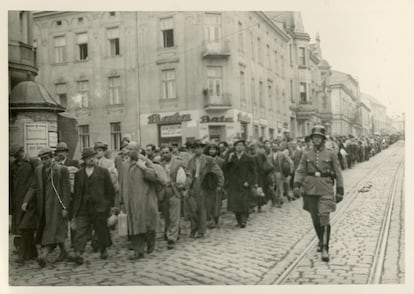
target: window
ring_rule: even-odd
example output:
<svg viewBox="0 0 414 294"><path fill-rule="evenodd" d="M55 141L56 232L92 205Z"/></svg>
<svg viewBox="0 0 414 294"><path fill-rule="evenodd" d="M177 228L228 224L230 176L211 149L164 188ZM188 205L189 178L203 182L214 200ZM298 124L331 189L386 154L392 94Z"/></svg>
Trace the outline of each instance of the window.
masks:
<svg viewBox="0 0 414 294"><path fill-rule="evenodd" d="M88 37L87 33L80 33L82 34L77 34L78 55L78 60L86 60L88 57Z"/></svg>
<svg viewBox="0 0 414 294"><path fill-rule="evenodd" d="M251 56L253 61L255 61L255 51L254 40L253 33L254 32L250 31L250 35L251 51Z"/></svg>
<svg viewBox="0 0 414 294"><path fill-rule="evenodd" d="M268 97L269 105L268 103L269 109L269 110L273 110L273 106L272 93L272 84L273 83L269 82L268 87Z"/></svg>
<svg viewBox="0 0 414 294"><path fill-rule="evenodd" d="M268 64L266 64L269 69L271 66L270 51L270 46L271 45L267 44L266 49L266 63Z"/></svg>
<svg viewBox="0 0 414 294"><path fill-rule="evenodd" d="M305 48L301 47L299 49L299 65L302 66L306 66L306 53Z"/></svg>
<svg viewBox="0 0 414 294"><path fill-rule="evenodd" d="M111 137L111 149L114 150L118 150L120 149L121 139L122 138L121 131L121 123L119 122L115 122L117 123L110 123Z"/></svg>
<svg viewBox="0 0 414 294"><path fill-rule="evenodd" d="M275 71L278 76L279 74L279 70L278 65L279 67L278 59L278 55L277 51L274 51L275 59L274 57L275 63Z"/></svg>
<svg viewBox="0 0 414 294"><path fill-rule="evenodd" d="M244 36L243 27L241 22L239 22L238 25L238 30L239 30L238 34L239 50L240 52L244 52Z"/></svg>
<svg viewBox="0 0 414 294"><path fill-rule="evenodd" d="M208 67L207 69L208 83L208 90L209 96L218 96L216 97L222 96L222 68L220 67Z"/></svg>
<svg viewBox="0 0 414 294"><path fill-rule="evenodd" d="M258 48L257 50L258 58L258 62L261 64L263 64L263 60L262 57L263 59L262 53L261 42L260 38L257 38L257 44Z"/></svg>
<svg viewBox="0 0 414 294"><path fill-rule="evenodd" d="M115 11L111 11L109 14L111 15L109 16L115 16L116 15Z"/></svg>
<svg viewBox="0 0 414 294"><path fill-rule="evenodd" d="M160 23L160 27L162 36L162 44L163 48L175 47L174 46L174 36L173 23L173 19L172 17L170 18L161 19Z"/></svg>
<svg viewBox="0 0 414 294"><path fill-rule="evenodd" d="M175 70L173 69L169 69L167 70L163 70L162 73L162 88L163 94L162 98L165 99L169 99L176 98L176 79Z"/></svg>
<svg viewBox="0 0 414 294"><path fill-rule="evenodd" d="M257 102L255 98L255 80L256 79L252 78L251 83L251 98L253 102L254 106L258 105L257 104Z"/></svg>
<svg viewBox="0 0 414 294"><path fill-rule="evenodd" d="M294 103L295 103L294 95L293 84L293 80L290 80L290 94L291 102Z"/></svg>
<svg viewBox="0 0 414 294"><path fill-rule="evenodd" d="M263 108L264 108L263 93L263 82L261 81L259 81L259 99L260 107Z"/></svg>
<svg viewBox="0 0 414 294"><path fill-rule="evenodd" d="M261 127L261 133L260 134L263 139L265 136L265 127Z"/></svg>
<svg viewBox="0 0 414 294"><path fill-rule="evenodd" d="M269 139L272 140L274 139L274 129L270 128L269 129Z"/></svg>
<svg viewBox="0 0 414 294"><path fill-rule="evenodd" d="M307 102L307 88L306 90L307 86L306 83L300 83L300 103L306 104Z"/></svg>
<svg viewBox="0 0 414 294"><path fill-rule="evenodd" d="M218 42L221 38L221 15L217 14L206 14L205 21L205 28L206 40L209 42Z"/></svg>
<svg viewBox="0 0 414 294"><path fill-rule="evenodd" d="M61 63L65 61L66 41L65 36L59 36L54 38L54 47L55 63Z"/></svg>
<svg viewBox="0 0 414 294"><path fill-rule="evenodd" d="M254 137L255 139L259 139L259 128L256 124L254 127Z"/></svg>
<svg viewBox="0 0 414 294"><path fill-rule="evenodd" d="M292 55L293 53L292 48L292 44L289 44L289 55L290 65L292 68L293 64L293 55Z"/></svg>
<svg viewBox="0 0 414 294"><path fill-rule="evenodd" d="M62 25L62 21L61 20L57 20L56 22L57 26L61 26Z"/></svg>
<svg viewBox="0 0 414 294"><path fill-rule="evenodd" d="M280 101L279 88L277 84L276 84L275 88L275 92L276 106L276 112L279 113L280 113Z"/></svg>
<svg viewBox="0 0 414 294"><path fill-rule="evenodd" d="M107 36L109 43L109 55L112 56L116 56L120 55L120 51L119 32L119 28L117 27L115 28L108 28L107 31Z"/></svg>
<svg viewBox="0 0 414 294"><path fill-rule="evenodd" d="M110 104L112 105L121 104L120 77L118 76L114 77L109 77L109 88Z"/></svg>
<svg viewBox="0 0 414 294"><path fill-rule="evenodd" d="M90 146L89 131L89 125L79 125L79 135L80 149L82 150L85 148Z"/></svg>
<svg viewBox="0 0 414 294"><path fill-rule="evenodd" d="M56 89L56 94L59 98L59 102L62 106L66 108L67 106L67 92L66 83L59 83L55 85Z"/></svg>
<svg viewBox="0 0 414 294"><path fill-rule="evenodd" d="M245 75L243 71L241 71L240 74L240 99L242 104L245 104L246 102L245 84Z"/></svg>
<svg viewBox="0 0 414 294"><path fill-rule="evenodd" d="M79 81L78 84L78 92L81 97L80 106L81 108L85 108L89 107L89 82L87 81Z"/></svg>

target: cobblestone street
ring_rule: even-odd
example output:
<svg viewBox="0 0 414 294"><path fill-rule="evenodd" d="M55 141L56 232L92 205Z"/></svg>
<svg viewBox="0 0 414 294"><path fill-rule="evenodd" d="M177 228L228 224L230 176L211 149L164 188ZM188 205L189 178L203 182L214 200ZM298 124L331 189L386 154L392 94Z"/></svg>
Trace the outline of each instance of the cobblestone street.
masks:
<svg viewBox="0 0 414 294"><path fill-rule="evenodd" d="M35 286L40 285L214 285L266 285L280 283L279 279L287 269L314 240L314 233L309 214L302 209L302 199L284 204L282 208L272 208L268 205L259 213L252 214L245 229L237 228L234 216L228 212L222 216L220 228L209 230L205 239L189 239L189 223L183 222L181 238L175 250L167 250L166 242L159 235L155 252L136 262L129 261L128 256L133 252L128 250L126 239L113 234L113 245L109 250L109 260L101 260L98 253L92 253L90 248L85 255L87 262L80 267L68 262L52 263L58 252L51 255L49 265L41 271L35 261L19 266L15 261L17 257L10 251L9 272L9 281L11 285ZM399 141L367 162L362 163L343 173L346 193L344 201L338 205L338 214L342 207L347 207L333 224L330 251L331 259L330 263L323 263L314 246L284 280L284 284L367 284L387 201L391 192L396 172L403 167L404 155L404 141ZM391 216L390 232L387 246L382 283L404 283L404 188L396 196ZM357 192L361 187L373 184L367 192ZM400 186L404 186L404 174L400 182ZM11 237L9 250L13 250Z"/></svg>

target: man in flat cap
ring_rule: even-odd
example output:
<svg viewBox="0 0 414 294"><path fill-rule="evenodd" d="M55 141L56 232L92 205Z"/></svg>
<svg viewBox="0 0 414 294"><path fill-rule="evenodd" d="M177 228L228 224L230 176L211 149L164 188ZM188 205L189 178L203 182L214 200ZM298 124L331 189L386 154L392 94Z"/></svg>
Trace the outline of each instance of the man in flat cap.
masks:
<svg viewBox="0 0 414 294"><path fill-rule="evenodd" d="M251 189L257 185L257 175L255 162L254 158L245 153L246 145L245 140L238 140L234 142L235 152L231 152L224 165L224 169L226 177L226 181L228 197L228 210L234 212L238 226L245 229L249 211L249 198L251 191Z"/></svg>
<svg viewBox="0 0 414 294"><path fill-rule="evenodd" d="M76 160L75 160L68 158L69 149L66 143L64 142L59 142L56 147L55 154L56 152L58 162L56 163L66 166L71 166L75 167L79 169L79 162Z"/></svg>
<svg viewBox="0 0 414 294"><path fill-rule="evenodd" d="M96 164L96 151L91 148L85 148L82 153L82 158L85 164L75 176L75 185L73 201L73 227L76 232L74 240L74 244L75 256L71 259L78 264L83 264L83 259L82 254L84 253L86 244L90 237L92 226L97 238L97 246L100 251L100 256L103 260L108 258L107 248L111 243L111 239L109 229L107 225L107 220L111 213L111 209L114 205L115 191L111 181L110 175L108 170Z"/></svg>
<svg viewBox="0 0 414 294"><path fill-rule="evenodd" d="M194 155L188 165L188 173L191 180L190 192L186 202L189 210L189 214L191 225L191 231L190 236L193 238L203 238L206 232L207 212L207 197L210 197L210 194L220 192L224 183L224 177L221 169L212 157L203 154L205 144L199 140L194 141Z"/></svg>
<svg viewBox="0 0 414 294"><path fill-rule="evenodd" d="M35 206L32 202L27 208L26 212L21 209L25 196L30 187L33 177L36 164L35 162L32 163L26 158L23 146L14 144L10 148L10 156L15 160L10 164L9 181L10 179L9 194L10 206L12 217L12 222L11 233L15 235L14 242L18 256L17 263L23 263L27 260L37 257L37 250L34 241L34 232L36 228L36 211Z"/></svg>
<svg viewBox="0 0 414 294"><path fill-rule="evenodd" d="M43 248L42 252L38 260L39 266L44 267L47 262L47 257L54 249L58 245L60 249L60 254L56 261L62 261L66 258L67 254L64 244L67 234L68 209L69 209L70 192L69 171L65 166L61 166L55 163L53 157L53 149L46 147L41 149L38 155L41 159L41 163L35 170L35 174L30 188L26 194L22 208L27 213L30 203L34 202L37 210L38 222L36 238Z"/></svg>

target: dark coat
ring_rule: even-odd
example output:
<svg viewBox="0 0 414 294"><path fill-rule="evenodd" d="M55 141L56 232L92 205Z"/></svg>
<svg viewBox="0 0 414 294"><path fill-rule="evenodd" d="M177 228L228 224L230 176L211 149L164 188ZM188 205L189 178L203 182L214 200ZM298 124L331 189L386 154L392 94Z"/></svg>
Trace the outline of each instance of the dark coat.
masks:
<svg viewBox="0 0 414 294"><path fill-rule="evenodd" d="M63 208L53 187L52 186L51 173L53 177L53 184L57 191L64 206L68 209L70 197L70 191L69 172L66 167L53 163L51 167L51 171L46 176L46 183L43 179L43 164L39 165L35 170L31 186L25 197L25 202L30 203L34 201L36 205L36 209L38 218L37 229L38 229L37 240L42 245L46 245L60 243L64 242L67 236L67 219L62 216ZM44 218L45 223L43 225L41 219Z"/></svg>
<svg viewBox="0 0 414 294"><path fill-rule="evenodd" d="M28 160L23 159L11 163L9 176L10 184L9 196L12 218L12 228L11 230L12 234L20 234L19 229L35 229L36 227L35 205L32 202L25 213L21 208L25 197L31 185L34 173L34 168Z"/></svg>
<svg viewBox="0 0 414 294"><path fill-rule="evenodd" d="M91 175L91 179L90 188L93 192L93 195L91 195L92 207L94 207L95 211L102 213L106 212L109 214L111 208L114 204L115 192L109 172L107 169L96 165L92 174ZM73 201L73 211L72 213L73 217L77 217L82 203L85 183L88 179L85 169L85 166L76 173L75 178L75 183Z"/></svg>
<svg viewBox="0 0 414 294"><path fill-rule="evenodd" d="M244 153L239 160L235 154L227 159L224 168L227 182L228 204L228 210L235 212L243 212L248 213L249 209L249 197L252 187L257 184L257 177L256 166L254 158ZM243 187L246 181L249 185L248 187Z"/></svg>

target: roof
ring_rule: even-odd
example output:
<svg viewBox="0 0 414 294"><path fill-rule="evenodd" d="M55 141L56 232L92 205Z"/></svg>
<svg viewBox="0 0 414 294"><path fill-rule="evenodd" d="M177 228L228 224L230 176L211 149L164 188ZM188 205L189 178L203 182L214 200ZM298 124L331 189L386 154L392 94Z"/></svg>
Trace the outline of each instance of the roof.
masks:
<svg viewBox="0 0 414 294"><path fill-rule="evenodd" d="M9 104L11 109L46 109L54 111L59 112L65 111L65 108L60 105L52 96L46 89L45 87L38 83L33 81L23 81L14 87L10 95Z"/></svg>
<svg viewBox="0 0 414 294"><path fill-rule="evenodd" d="M374 97L370 95L365 93L361 93L362 98L369 101L370 103L375 104L381 106L385 108L386 106L381 102Z"/></svg>

